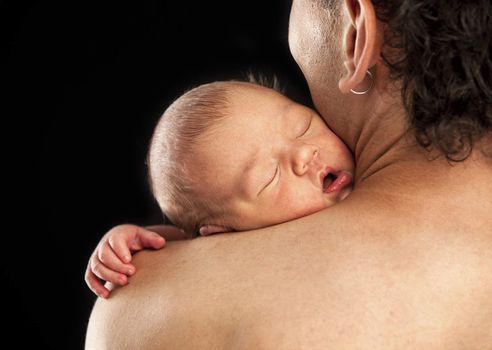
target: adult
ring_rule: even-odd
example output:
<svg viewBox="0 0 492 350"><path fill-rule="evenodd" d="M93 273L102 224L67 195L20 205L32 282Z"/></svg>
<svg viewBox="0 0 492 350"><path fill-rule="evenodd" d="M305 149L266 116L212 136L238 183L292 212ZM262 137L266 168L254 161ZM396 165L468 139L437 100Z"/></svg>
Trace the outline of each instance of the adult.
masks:
<svg viewBox="0 0 492 350"><path fill-rule="evenodd" d="M355 191L339 205L295 221L256 231L211 236L190 241L173 242L161 251L140 253L134 258L139 270L128 286L114 291L110 299L96 301L88 329L86 349L487 349L492 347L492 189L491 131L492 125L491 56L491 4L488 0L463 2L455 0L445 1L293 0L288 40L292 53L307 79L314 103L327 122L355 153L357 167Z"/></svg>

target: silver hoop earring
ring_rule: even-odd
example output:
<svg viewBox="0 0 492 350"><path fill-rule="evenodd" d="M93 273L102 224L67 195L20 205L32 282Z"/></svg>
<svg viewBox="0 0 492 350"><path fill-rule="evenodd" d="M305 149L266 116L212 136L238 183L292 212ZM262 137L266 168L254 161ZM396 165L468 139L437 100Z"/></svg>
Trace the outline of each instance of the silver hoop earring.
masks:
<svg viewBox="0 0 492 350"><path fill-rule="evenodd" d="M354 94L359 95L367 94L366 93L370 91L373 86L374 81L373 76L373 74L368 70L367 69L366 73L370 78L370 82L369 86L366 90L362 91L356 91L352 89L349 90Z"/></svg>

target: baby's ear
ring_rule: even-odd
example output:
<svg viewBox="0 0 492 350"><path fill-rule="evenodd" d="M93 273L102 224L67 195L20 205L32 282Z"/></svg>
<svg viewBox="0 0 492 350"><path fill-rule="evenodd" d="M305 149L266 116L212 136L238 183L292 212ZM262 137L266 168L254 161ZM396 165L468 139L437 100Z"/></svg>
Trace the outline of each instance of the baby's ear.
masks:
<svg viewBox="0 0 492 350"><path fill-rule="evenodd" d="M200 235L204 236L217 233L229 232L232 231L231 229L223 226L213 225L203 225L205 226L201 226L199 230Z"/></svg>

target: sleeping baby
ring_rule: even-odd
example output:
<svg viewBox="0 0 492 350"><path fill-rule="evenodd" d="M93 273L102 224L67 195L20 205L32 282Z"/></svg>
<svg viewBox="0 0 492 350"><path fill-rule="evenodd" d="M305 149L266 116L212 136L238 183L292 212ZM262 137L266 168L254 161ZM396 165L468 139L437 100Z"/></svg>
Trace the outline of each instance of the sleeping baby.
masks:
<svg viewBox="0 0 492 350"><path fill-rule="evenodd" d="M346 198L351 191L354 166L352 155L341 139L336 136L314 110L290 100L278 91L255 83L235 81L220 81L199 86L182 95L167 108L156 127L151 142L148 157L149 178L153 194L163 212L187 238L227 232L251 230L277 224L305 216L334 205ZM97 295L107 297L109 293L99 279L122 285L127 284L127 277L135 273L135 267L130 264L132 253L145 248L158 249L165 245L166 231L157 227L145 228L134 225L120 225L109 231L103 238L92 255L86 273L86 282Z"/></svg>

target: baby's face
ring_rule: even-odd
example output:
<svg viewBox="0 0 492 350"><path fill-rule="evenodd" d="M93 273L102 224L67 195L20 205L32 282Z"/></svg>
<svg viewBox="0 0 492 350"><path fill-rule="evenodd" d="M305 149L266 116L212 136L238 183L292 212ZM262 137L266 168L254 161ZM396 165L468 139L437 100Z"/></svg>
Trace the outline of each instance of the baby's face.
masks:
<svg viewBox="0 0 492 350"><path fill-rule="evenodd" d="M211 134L198 142L197 153L192 157L193 167L200 179L200 194L219 201L225 208L227 215L225 223L231 228L242 231L276 224L304 216L334 205L345 198L351 190L354 166L351 153L341 140L329 129L321 118L314 110L294 102L274 90L242 82L229 96L230 106L226 118L215 126ZM212 217L210 224L215 223Z"/></svg>

